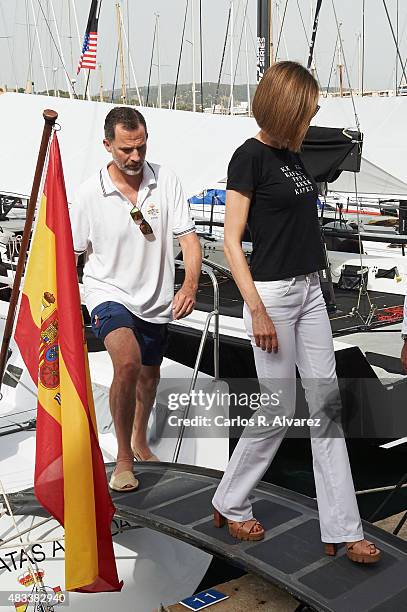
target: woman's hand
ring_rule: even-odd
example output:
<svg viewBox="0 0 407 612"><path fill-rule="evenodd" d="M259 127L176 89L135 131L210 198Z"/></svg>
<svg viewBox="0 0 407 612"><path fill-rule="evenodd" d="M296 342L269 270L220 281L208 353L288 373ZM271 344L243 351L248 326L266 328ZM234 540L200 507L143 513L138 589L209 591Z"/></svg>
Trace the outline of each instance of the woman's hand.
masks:
<svg viewBox="0 0 407 612"><path fill-rule="evenodd" d="M278 353L278 340L276 331L273 322L269 316L263 304L257 307L251 312L253 334L255 339L256 345L264 351Z"/></svg>

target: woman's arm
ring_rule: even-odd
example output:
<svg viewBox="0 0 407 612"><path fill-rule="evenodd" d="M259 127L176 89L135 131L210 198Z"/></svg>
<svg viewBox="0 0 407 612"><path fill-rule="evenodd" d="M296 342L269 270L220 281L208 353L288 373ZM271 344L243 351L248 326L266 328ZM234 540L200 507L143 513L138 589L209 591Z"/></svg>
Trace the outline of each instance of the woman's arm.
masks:
<svg viewBox="0 0 407 612"><path fill-rule="evenodd" d="M240 192L227 189L224 230L224 252L234 278L244 300L251 312L254 338L257 346L268 352L277 352L278 348L277 334L273 323L268 314L255 286L241 246L241 240L247 220L251 198L251 192Z"/></svg>

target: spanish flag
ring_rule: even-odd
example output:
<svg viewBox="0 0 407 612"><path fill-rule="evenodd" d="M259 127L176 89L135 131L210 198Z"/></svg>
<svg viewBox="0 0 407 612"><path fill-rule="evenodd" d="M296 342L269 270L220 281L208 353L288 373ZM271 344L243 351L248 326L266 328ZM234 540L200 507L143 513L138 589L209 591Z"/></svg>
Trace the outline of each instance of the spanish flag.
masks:
<svg viewBox="0 0 407 612"><path fill-rule="evenodd" d="M54 132L50 147L47 173L37 221L25 274L25 279L14 337L32 378L38 388L35 479L34 488L38 501L65 527L65 589L90 592L121 590L122 583L118 580L110 528L115 509L109 495L102 454L98 443L97 432L72 238L63 173L57 136Z"/></svg>

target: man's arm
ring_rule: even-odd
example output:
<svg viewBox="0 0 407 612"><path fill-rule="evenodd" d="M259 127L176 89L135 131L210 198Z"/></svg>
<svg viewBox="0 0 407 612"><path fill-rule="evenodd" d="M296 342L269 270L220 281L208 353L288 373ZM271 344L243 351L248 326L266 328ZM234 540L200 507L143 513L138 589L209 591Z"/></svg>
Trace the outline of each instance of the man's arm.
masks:
<svg viewBox="0 0 407 612"><path fill-rule="evenodd" d="M182 252L185 269L185 279L180 290L175 294L173 301L173 319L180 319L190 314L195 307L196 295L201 270L202 258L201 246L195 231L178 238Z"/></svg>

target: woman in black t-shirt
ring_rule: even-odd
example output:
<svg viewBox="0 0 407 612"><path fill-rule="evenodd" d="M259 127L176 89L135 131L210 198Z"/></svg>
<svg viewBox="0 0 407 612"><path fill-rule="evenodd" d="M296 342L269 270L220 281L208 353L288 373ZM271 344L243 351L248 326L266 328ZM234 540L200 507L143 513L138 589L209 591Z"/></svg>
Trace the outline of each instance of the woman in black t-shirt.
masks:
<svg viewBox="0 0 407 612"><path fill-rule="evenodd" d="M244 299L244 320L252 345L263 401L238 443L213 500L215 525L220 527L227 522L232 536L244 540L261 540L265 531L253 515L249 495L268 468L294 416L295 406L296 365L300 373L309 409L314 472L320 520L321 537L327 554L335 555L337 543L346 542L347 555L352 561L372 563L379 559L380 551L371 543L364 539L341 422L341 406L335 368L335 358L330 324L320 286L318 271L325 267L317 214L317 190L315 182L305 169L298 152L311 120L318 109L319 90L316 81L304 67L294 62L278 62L267 70L256 91L253 103L253 113L260 128L256 136L249 139L236 150L229 164L224 233L224 250L235 280ZM250 271L241 246L241 239L247 222L252 236L253 250Z"/></svg>

